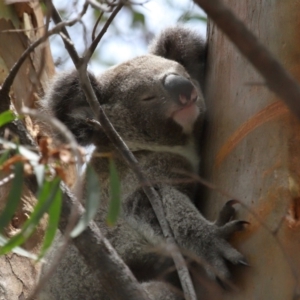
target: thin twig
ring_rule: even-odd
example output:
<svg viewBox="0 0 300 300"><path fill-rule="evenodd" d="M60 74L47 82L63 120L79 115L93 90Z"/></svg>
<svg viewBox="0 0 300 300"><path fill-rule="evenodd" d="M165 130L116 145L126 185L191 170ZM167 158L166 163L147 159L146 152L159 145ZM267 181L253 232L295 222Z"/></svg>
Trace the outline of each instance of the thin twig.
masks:
<svg viewBox="0 0 300 300"><path fill-rule="evenodd" d="M77 17L72 20L64 22L62 22L58 24L53 28L45 33L45 35L34 42L25 50L19 59L13 66L10 71L8 75L5 79L0 90L0 95L2 95L2 93L8 93L17 73L29 54L38 46L42 43L46 41L48 37L52 36L51 35L59 33L65 26L73 26L85 13L87 9L87 7L85 4L82 11ZM9 102L7 106L9 109Z"/></svg>
<svg viewBox="0 0 300 300"><path fill-rule="evenodd" d="M51 0L49 0L45 3L47 3L47 8L51 10L51 16L56 25L62 24L60 31L60 35L63 36L71 42L67 43L64 42L65 47L71 58L76 68L78 68L82 62L82 61L75 48L73 43L72 42L67 30L66 31L66 26L63 25L63 22L58 12L54 6L53 5Z"/></svg>
<svg viewBox="0 0 300 300"><path fill-rule="evenodd" d="M94 222L90 222L89 226L86 228L85 233L81 235L74 240L74 244L85 258L89 267L94 273L96 278L103 283L104 290L115 299L124 299L124 297L135 300L148 299L141 287L134 277L129 269L119 257L115 250L111 246L107 240L102 235L98 227ZM9 102L8 93L12 82L20 66L30 52L50 35L58 32L65 28L64 25L70 25L77 22L77 18L69 22L63 22L59 24L38 41L37 41L26 50L21 59L9 74L10 78L6 79L5 89L0 90L1 99L7 96ZM59 226L61 231L64 232L67 226L72 209L76 202L66 185L63 182L61 185L63 197L61 217ZM22 122L18 120L6 125L11 131L20 136L20 140L21 144L36 147L35 143L29 135ZM38 188L35 178L31 177L26 177L25 182L29 189L35 194ZM77 209L81 215L85 212L81 204ZM77 57L77 62L80 62L79 56L74 48L73 54ZM86 245L90 245L91 248L86 248ZM113 286L112 290L109 286Z"/></svg>
<svg viewBox="0 0 300 300"><path fill-rule="evenodd" d="M90 4L94 9L97 9L103 12L110 12L112 11L113 5L109 4L106 5L108 6L102 5L98 2L94 0L86 0L86 2Z"/></svg>
<svg viewBox="0 0 300 300"><path fill-rule="evenodd" d="M136 159L132 153L116 131L104 112L98 101L89 79L86 71L87 57L91 57L89 52L83 57L84 63L82 64L78 59L78 55L74 53L74 46L69 42L70 38L66 29L64 27L63 32L67 39L63 39L66 48L78 71L80 84L88 102L92 109L106 134L125 161L135 174L141 185L143 185L143 190L148 198L156 215L167 243L170 244L171 254L177 270L185 296L187 300L195 300L197 299L190 275L184 259L177 246L170 227L166 219L161 199L151 184L142 171ZM99 42L105 31L106 26L102 29L103 34L100 32L90 48L92 52ZM54 7L52 7L53 19L55 23L60 23L61 19L58 13ZM116 15L123 5L119 4L112 14Z"/></svg>
<svg viewBox="0 0 300 300"><path fill-rule="evenodd" d="M9 33L17 33L32 32L32 31L34 32L40 29L45 28L45 25L42 25L42 26L30 28L22 29L14 29L2 30L1 29L0 34Z"/></svg>
<svg viewBox="0 0 300 300"><path fill-rule="evenodd" d="M196 295L189 272L184 259L180 252L179 248L177 246L170 227L166 219L162 202L158 194L153 187L151 183L144 174L139 165L138 161L111 124L104 112L97 99L86 72L79 72L79 76L82 88L85 93L86 98L93 110L97 115L99 122L95 120L91 120L95 126L101 126L105 133L128 165L133 171L142 187L144 192L148 198L155 214L156 215L165 238L168 245L178 273L186 299L192 300L193 299L197 299Z"/></svg>
<svg viewBox="0 0 300 300"><path fill-rule="evenodd" d="M109 17L105 23L102 29L95 39L92 42L90 46L84 54L83 57L84 57L83 61L84 65L88 63L90 59L98 45L102 38L106 32L111 23L114 19L123 6L123 4L121 3L119 3Z"/></svg>
<svg viewBox="0 0 300 300"><path fill-rule="evenodd" d="M94 222L90 222L88 227L83 234L73 240L75 245L83 256L88 265L99 280L99 282L104 282L103 287L112 298L121 299L126 298L139 300L148 298L144 291L134 277L129 269L119 257L109 243L102 235L98 227ZM80 59L65 27L63 27L62 30L63 41L68 52L77 68L82 64ZM64 216L60 221L60 228L64 233L67 223L65 216L70 215L70 209L74 203L74 202L70 196L63 200L62 215ZM61 19L57 11L50 1L46 2L52 11L52 17L55 23L61 23ZM87 251L86 245L94 245ZM109 272L109 277L104 273ZM83 210L82 205L79 209ZM88 238L89 243L85 242ZM97 246L93 244L96 242Z"/></svg>
<svg viewBox="0 0 300 300"><path fill-rule="evenodd" d="M95 39L96 31L98 25L101 20L101 17L102 19L104 13L102 11L97 19L92 31L92 40L93 40Z"/></svg>
<svg viewBox="0 0 300 300"><path fill-rule="evenodd" d="M46 51L47 49L46 47L42 47L41 49L39 67L38 71L36 75L36 80L33 81L28 88L27 98L28 99L23 102L26 103L30 103L30 99L32 99L33 94L34 90L34 86L36 89L37 90L41 90L39 85L37 88L35 85L40 82L40 80L45 68ZM45 21L45 32L48 32L51 18L50 12L48 11L47 10ZM44 33L43 36L45 35Z"/></svg>
<svg viewBox="0 0 300 300"><path fill-rule="evenodd" d="M300 119L300 86L297 81L274 57L269 50L266 49L253 33L250 32L242 21L231 11L229 7L224 4L222 0L194 0L207 14L212 21L221 29L262 76L265 80L268 87L281 98L295 115Z"/></svg>

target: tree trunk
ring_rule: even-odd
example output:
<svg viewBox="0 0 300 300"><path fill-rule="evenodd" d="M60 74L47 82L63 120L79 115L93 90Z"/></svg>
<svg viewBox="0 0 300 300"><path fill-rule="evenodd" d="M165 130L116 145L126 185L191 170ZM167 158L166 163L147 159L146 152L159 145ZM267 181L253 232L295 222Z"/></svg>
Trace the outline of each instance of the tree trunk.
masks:
<svg viewBox="0 0 300 300"><path fill-rule="evenodd" d="M0 86L11 69L31 42L42 36L44 32L43 23L43 15L38 2L20 3L13 5L6 5L4 0L0 0ZM11 92L11 97L17 112L24 105L33 107L38 94L42 93L46 83L54 72L54 67L48 44L44 43L33 52L24 63L15 80ZM40 266L31 260L14 254L11 254L0 257L0 298L4 300L21 299L25 299L35 285L38 278ZM24 186L24 191L19 208L11 222L5 230L6 236L12 236L17 233L19 229L26 220L33 209L36 199ZM44 235L45 225L45 220L38 227L34 235L25 243L24 248L36 254L38 253L40 244ZM4 208L9 190L9 184L0 187L0 212ZM27 117L26 121L28 129L33 129L32 123ZM1 172L0 177L2 178L8 175ZM14 32L21 29L25 29L25 31Z"/></svg>
<svg viewBox="0 0 300 300"><path fill-rule="evenodd" d="M214 24L209 22L208 37L209 45L206 96L208 110L207 117L208 121L205 136L205 147L203 157L204 177L232 195L221 194L216 190L207 190L205 205L206 214L213 220L223 204L232 197L241 200L249 209L236 205L238 212L237 217L251 223L244 232L235 235L231 240L246 257L251 268L236 268L234 281L239 291L224 293L224 299L295 299L299 297L300 237L300 123L278 98L270 92L260 76ZM278 1L231 1L225 1L250 29L296 78L300 79L300 39L299 22L300 2L291 0Z"/></svg>

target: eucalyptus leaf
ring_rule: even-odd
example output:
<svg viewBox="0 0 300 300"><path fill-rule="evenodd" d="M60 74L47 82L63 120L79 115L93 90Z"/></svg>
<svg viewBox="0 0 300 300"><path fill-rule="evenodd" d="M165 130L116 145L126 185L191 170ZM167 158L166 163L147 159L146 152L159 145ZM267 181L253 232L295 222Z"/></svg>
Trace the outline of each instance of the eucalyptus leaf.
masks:
<svg viewBox="0 0 300 300"><path fill-rule="evenodd" d="M16 117L14 113L10 110L6 111L0 114L0 127L16 119Z"/></svg>
<svg viewBox="0 0 300 300"><path fill-rule="evenodd" d="M4 151L0 158L0 167L9 157L10 151L9 150L5 150L7 151Z"/></svg>
<svg viewBox="0 0 300 300"><path fill-rule="evenodd" d="M52 181L45 181L44 185L39 193L38 200L33 212L31 213L30 217L24 224L20 232L11 238L9 240L0 250L0 255L6 254L11 251L14 247L22 245L31 235L34 231L40 220L44 214L49 209L55 198L59 190L60 180L59 178L56 178Z"/></svg>
<svg viewBox="0 0 300 300"><path fill-rule="evenodd" d="M85 212L80 219L78 223L71 233L70 236L73 238L77 237L79 234L83 232L88 225L90 221L94 218L98 210L100 202L100 191L99 180L97 175L94 169L89 165L87 165L86 174L86 193Z"/></svg>
<svg viewBox="0 0 300 300"><path fill-rule="evenodd" d="M37 153L32 151L21 145L18 145L14 143L8 141L2 138L0 138L0 144L1 144L7 148L12 149L18 149L19 153L27 159L33 164L33 163L37 164L39 161L40 157Z"/></svg>
<svg viewBox="0 0 300 300"><path fill-rule="evenodd" d="M116 222L120 212L121 206L121 190L120 181L115 163L113 159L109 157L109 162L110 182L110 200L107 218L107 223L109 226L113 226Z"/></svg>
<svg viewBox="0 0 300 300"><path fill-rule="evenodd" d="M45 253L50 247L55 237L58 228L60 216L62 200L62 193L60 189L58 189L53 200L48 212L48 223L47 228L45 234L44 240L41 251L40 250L39 258L43 257Z"/></svg>
<svg viewBox="0 0 300 300"><path fill-rule="evenodd" d="M137 25L135 24L142 23L140 24L145 25L145 18L144 14L141 13L136 11L133 11L132 18L132 25Z"/></svg>
<svg viewBox="0 0 300 300"><path fill-rule="evenodd" d="M40 188L43 184L45 175L45 165L41 164L38 164L34 165L33 169L37 180L38 185Z"/></svg>
<svg viewBox="0 0 300 300"><path fill-rule="evenodd" d="M26 257L34 260L38 260L38 256L20 247L14 247L16 248L12 249L12 252L24 257ZM8 241L9 240L1 235L0 236L0 246L1 246L5 245Z"/></svg>
<svg viewBox="0 0 300 300"><path fill-rule="evenodd" d="M6 205L0 216L0 232L3 232L4 228L8 225L16 211L18 206L19 205L22 193L23 175L23 164L19 162L18 161L15 165L14 176L9 193L7 198Z"/></svg>
<svg viewBox="0 0 300 300"><path fill-rule="evenodd" d="M193 14L187 13L185 14L184 14L180 17L178 21L181 22L187 22L193 20L200 21L206 23L207 23L207 17L197 14Z"/></svg>

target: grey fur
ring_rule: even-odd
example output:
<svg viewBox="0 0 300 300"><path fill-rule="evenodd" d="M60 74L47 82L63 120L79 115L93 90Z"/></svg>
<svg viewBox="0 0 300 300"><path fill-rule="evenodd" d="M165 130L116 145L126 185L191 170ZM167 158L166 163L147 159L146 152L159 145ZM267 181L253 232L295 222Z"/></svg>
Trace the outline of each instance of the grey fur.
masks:
<svg viewBox="0 0 300 300"><path fill-rule="evenodd" d="M201 38L189 30L182 27L166 29L154 42L150 48L151 54L135 58L108 70L97 79L91 74L90 78L100 103L116 129L135 154L142 168L161 196L166 215L179 246L196 254L213 266L221 275L229 276L225 263L225 259L237 264L244 257L227 243L222 230L227 225L226 232L234 232L236 223L216 225L206 220L199 212L191 201L194 191L194 185L180 183L181 176L175 173L174 168L190 172L196 170L199 160L195 145L195 134L200 132L205 108L201 87L203 80L205 45ZM86 123L86 118L93 116L78 83L77 73L73 71L59 75L54 81L42 102L45 111L54 115L68 126L82 145L94 144L96 148L91 161L98 175L102 191L100 209L96 216L95 220L102 231L148 292L150 299L157 300L173 300L182 298L158 277L172 265L172 260L150 250L164 242L160 227L149 202L138 183L135 176L122 159L101 130L97 131ZM44 291L40 299L70 300L75 299L110 299L102 291L101 284L95 280L86 267L83 260L73 245L70 245L66 255ZM105 222L109 198L108 185L108 162L106 158L97 156L97 152L113 152L122 184L122 214L115 227L108 227ZM191 119L186 119L182 112L177 113L180 108L185 108ZM178 91L178 81L186 91ZM197 95L196 103L192 104L191 99ZM207 268L207 273L214 278L214 274ZM55 246L49 257L55 253ZM176 79L176 87L171 83ZM186 108L191 104L191 112Z"/></svg>

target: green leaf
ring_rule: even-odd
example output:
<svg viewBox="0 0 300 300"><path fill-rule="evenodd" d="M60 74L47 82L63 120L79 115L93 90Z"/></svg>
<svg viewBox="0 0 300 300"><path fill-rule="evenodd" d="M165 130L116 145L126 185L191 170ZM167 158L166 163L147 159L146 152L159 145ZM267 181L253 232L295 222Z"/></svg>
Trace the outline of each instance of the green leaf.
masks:
<svg viewBox="0 0 300 300"><path fill-rule="evenodd" d="M204 23L207 23L207 17L197 14L187 13L183 14L178 20L178 22L187 22L193 20L200 21Z"/></svg>
<svg viewBox="0 0 300 300"><path fill-rule="evenodd" d="M1 138L0 139L0 144L4 145L4 147L15 150L27 159L29 160L31 165L33 166L34 172L36 176L39 188L40 187L41 187L44 181L45 169L45 165L39 163L40 156L35 152L27 149L26 147L7 141ZM8 149L0 158L0 166L3 164L8 157L10 153Z"/></svg>
<svg viewBox="0 0 300 300"><path fill-rule="evenodd" d="M116 166L113 159L109 157L109 162L110 182L110 197L111 195L109 206L107 218L107 223L109 226L113 226L116 222L120 212L121 204L121 196L120 198L121 193L121 189L120 182Z"/></svg>
<svg viewBox="0 0 300 300"><path fill-rule="evenodd" d="M40 188L43 184L45 175L45 165L41 164L34 164L33 168L34 170L35 175L37 180L38 185Z"/></svg>
<svg viewBox="0 0 300 300"><path fill-rule="evenodd" d="M6 205L1 215L0 216L0 232L3 232L4 228L8 225L12 218L15 212L16 211L21 198L22 191L23 177L23 164L19 162L15 164L14 178L13 178Z"/></svg>
<svg viewBox="0 0 300 300"><path fill-rule="evenodd" d="M40 1L39 4L40 7L42 11L44 16L47 16L48 12L46 4L45 5L44 1Z"/></svg>
<svg viewBox="0 0 300 300"><path fill-rule="evenodd" d="M7 151L3 151L5 152L1 155L0 160L0 166L8 159L10 152L9 150L5 150Z"/></svg>
<svg viewBox="0 0 300 300"><path fill-rule="evenodd" d="M11 251L14 247L19 246L25 242L31 235L34 231L40 220L44 214L49 208L53 202L59 190L60 178L56 178L50 182L46 180L39 194L38 201L30 217L24 224L20 232L11 238L0 250L0 255L6 254Z"/></svg>
<svg viewBox="0 0 300 300"><path fill-rule="evenodd" d="M40 250L39 258L43 257L45 253L50 247L55 237L58 228L60 217L61 208L62 200L62 193L60 189L58 189L56 194L49 209L48 214L49 215L48 220L48 224L44 239L44 240L41 251Z"/></svg>
<svg viewBox="0 0 300 300"><path fill-rule="evenodd" d="M90 221L94 218L98 210L100 202L100 191L99 180L97 175L94 169L89 165L87 166L86 175L86 193L85 212L80 219L78 223L71 233L70 236L73 238L77 237L81 232L83 232L88 225Z"/></svg>
<svg viewBox="0 0 300 300"><path fill-rule="evenodd" d="M17 254L31 259L36 260L38 259L37 255L33 254L30 252L26 251L26 250L19 247L16 247L11 251ZM1 246L5 245L8 241L9 240L1 235L0 236L0 246Z"/></svg>
<svg viewBox="0 0 300 300"><path fill-rule="evenodd" d="M140 24L145 25L145 17L142 13L135 11L133 11L132 20L132 25L137 25L135 24L142 23Z"/></svg>
<svg viewBox="0 0 300 300"><path fill-rule="evenodd" d="M27 149L26 147L10 142L2 138L0 138L0 144L4 145L7 148L12 149L16 149L22 155L32 163L33 163L37 164L40 158L40 157L37 153Z"/></svg>
<svg viewBox="0 0 300 300"><path fill-rule="evenodd" d="M6 111L0 114L0 127L16 119L16 117L14 113L12 111L8 110L9 111Z"/></svg>

